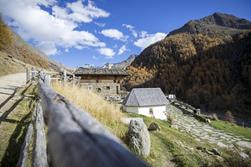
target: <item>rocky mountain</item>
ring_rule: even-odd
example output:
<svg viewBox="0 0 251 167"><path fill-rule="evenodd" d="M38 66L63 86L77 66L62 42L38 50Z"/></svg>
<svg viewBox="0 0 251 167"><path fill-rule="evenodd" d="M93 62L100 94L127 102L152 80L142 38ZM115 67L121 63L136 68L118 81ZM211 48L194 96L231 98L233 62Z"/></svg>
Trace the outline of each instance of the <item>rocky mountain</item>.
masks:
<svg viewBox="0 0 251 167"><path fill-rule="evenodd" d="M102 67L105 68L120 68L124 69L130 65L131 65L131 64L135 59L137 55L130 55L127 59L121 62L112 64L113 63L107 63Z"/></svg>
<svg viewBox="0 0 251 167"><path fill-rule="evenodd" d="M245 19L239 18L235 16L227 14L219 13L214 13L214 14L203 18L198 20L194 20L190 21L180 28L169 33L168 36L173 35L180 33L199 34L203 34L213 36L219 36L224 37L224 35L233 35L248 30L246 29L251 29L251 22Z"/></svg>
<svg viewBox="0 0 251 167"><path fill-rule="evenodd" d="M217 13L198 20L190 21L179 29L173 31L164 39L148 47L141 52L127 69L130 75L124 82L125 86L129 89L133 87L161 87L163 91L167 94L171 93L176 95L180 99L202 109L202 111L224 113L229 110L235 114L242 113L246 115L251 113L251 45L251 22L231 15Z"/></svg>
<svg viewBox="0 0 251 167"><path fill-rule="evenodd" d="M57 63L53 62L45 55L28 44L18 35L12 31L10 27L8 27L0 18L0 67L0 75L3 75L8 73L19 72L24 70L26 66L34 66L47 69L57 69L59 65Z"/></svg>

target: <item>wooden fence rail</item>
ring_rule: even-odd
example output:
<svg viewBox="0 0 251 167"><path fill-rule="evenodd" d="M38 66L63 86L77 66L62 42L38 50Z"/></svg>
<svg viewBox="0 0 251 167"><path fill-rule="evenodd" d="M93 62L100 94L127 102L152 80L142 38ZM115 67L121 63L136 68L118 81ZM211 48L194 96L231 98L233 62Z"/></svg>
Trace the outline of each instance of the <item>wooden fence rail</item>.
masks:
<svg viewBox="0 0 251 167"><path fill-rule="evenodd" d="M22 145L20 154L18 164L17 162L17 167L26 167L27 165L27 163L29 155L28 156L29 149L29 145L32 141L33 131L33 126L31 122L28 127L28 130L27 130L23 145Z"/></svg>
<svg viewBox="0 0 251 167"><path fill-rule="evenodd" d="M134 166L141 167L146 166L145 164L127 150L119 141L116 137L109 132L97 121L86 112L74 106L66 99L62 96L58 94L40 80L39 83L39 88L43 109L45 112L46 120L48 127L48 148L51 158L53 166L59 167L78 166L105 167L123 167Z"/></svg>
<svg viewBox="0 0 251 167"><path fill-rule="evenodd" d="M51 81L59 81L64 83L69 82L73 84L79 84L80 80L80 78L75 76L74 74L69 72L65 70L63 70L60 72L51 71L39 70L32 68L33 69L27 68L26 71L26 81L27 83L32 80L38 80L38 78L41 78L42 80L46 80L47 83L51 83Z"/></svg>
<svg viewBox="0 0 251 167"><path fill-rule="evenodd" d="M43 112L42 108L39 102L38 101L36 108L35 126L35 136L33 154L34 157L33 166L38 167L46 167L48 166L46 144L46 140L44 123Z"/></svg>
<svg viewBox="0 0 251 167"><path fill-rule="evenodd" d="M18 164L19 167L27 166L26 161L27 161L29 145L33 142L32 166L39 167L45 167L49 166L58 167L80 167L78 166L92 167L146 167L146 165L134 155L125 148L121 141L107 130L87 112L76 107L65 98L51 89L48 82L48 75L42 72L38 72L36 77L38 78L39 94L40 99L36 106L34 111L35 113L32 122L29 126ZM44 120L48 131L46 136L44 130Z"/></svg>
<svg viewBox="0 0 251 167"><path fill-rule="evenodd" d="M30 163L35 167L47 167L48 165L47 157L46 144L46 140L44 128L43 112L42 109L41 105L38 101L34 109L32 118L30 124L29 124L25 139L21 149L19 160L17 164L17 167L26 167ZM30 157L29 153L30 151L30 147L34 147L32 149L32 156ZM27 162L29 161L29 160L33 162Z"/></svg>

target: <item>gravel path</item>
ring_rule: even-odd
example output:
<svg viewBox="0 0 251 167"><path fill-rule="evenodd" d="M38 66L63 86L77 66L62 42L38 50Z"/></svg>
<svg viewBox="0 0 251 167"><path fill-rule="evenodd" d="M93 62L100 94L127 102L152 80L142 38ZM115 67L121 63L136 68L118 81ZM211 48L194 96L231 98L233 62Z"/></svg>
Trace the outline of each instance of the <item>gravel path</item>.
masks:
<svg viewBox="0 0 251 167"><path fill-rule="evenodd" d="M199 121L190 115L183 114L183 112L179 109L172 105L169 107L169 111L173 117L174 118L174 122L173 127L181 131L189 134L196 138L196 140L201 141L206 141L210 143L218 145L220 147L234 147L234 143L240 146L241 147L251 149L251 142L247 139L241 136L236 136L233 134L224 132L220 130L214 128L208 124Z"/></svg>
<svg viewBox="0 0 251 167"><path fill-rule="evenodd" d="M12 74L0 77L0 116L14 103L15 99L15 93L16 89L21 87L25 85L26 79L26 74L24 73L15 73L17 74Z"/></svg>
<svg viewBox="0 0 251 167"><path fill-rule="evenodd" d="M0 77L0 166L16 166L19 157L18 156L20 152L21 146L26 132L27 124L30 118L30 110L26 109L20 108L20 103L23 102L24 97L21 93L25 93L26 88L21 91L19 88L24 88L26 80L26 76L25 73L16 73L18 74L13 74Z"/></svg>

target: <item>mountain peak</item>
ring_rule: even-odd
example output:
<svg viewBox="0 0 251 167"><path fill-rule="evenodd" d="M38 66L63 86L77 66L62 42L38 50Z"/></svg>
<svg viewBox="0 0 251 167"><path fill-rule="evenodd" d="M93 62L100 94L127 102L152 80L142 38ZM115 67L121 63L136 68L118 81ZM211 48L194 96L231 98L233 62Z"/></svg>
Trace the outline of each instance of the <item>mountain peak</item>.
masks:
<svg viewBox="0 0 251 167"><path fill-rule="evenodd" d="M245 19L239 18L233 15L223 13L215 12L215 13L211 15L201 19L200 21L203 22L210 24L212 24L220 26L232 28L239 29L250 29L251 27L251 22Z"/></svg>
<svg viewBox="0 0 251 167"><path fill-rule="evenodd" d="M220 35L218 34L225 35L231 35L239 32L244 30L251 29L251 22L248 20L241 18L237 17L233 15L217 12L216 12L211 15L205 17L201 19L196 20L192 20L190 21L180 28L169 33L168 36L180 33L198 34L198 33L210 35Z"/></svg>

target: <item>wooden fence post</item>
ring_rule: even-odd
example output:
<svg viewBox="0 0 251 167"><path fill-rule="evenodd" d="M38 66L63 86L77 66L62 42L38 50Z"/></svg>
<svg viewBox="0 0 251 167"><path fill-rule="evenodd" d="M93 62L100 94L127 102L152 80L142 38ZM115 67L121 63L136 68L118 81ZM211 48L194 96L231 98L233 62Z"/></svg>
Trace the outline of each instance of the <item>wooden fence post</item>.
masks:
<svg viewBox="0 0 251 167"><path fill-rule="evenodd" d="M63 72L63 82L66 83L67 79L67 74L65 69Z"/></svg>
<svg viewBox="0 0 251 167"><path fill-rule="evenodd" d="M48 74L46 74L44 78L44 83L49 86L51 83L51 76Z"/></svg>
<svg viewBox="0 0 251 167"><path fill-rule="evenodd" d="M34 156L33 166L38 167L48 167L47 155L46 142L46 138L44 129L44 125L43 112L40 102L38 102L36 106L35 113L36 111L35 124L35 149L33 150Z"/></svg>
<svg viewBox="0 0 251 167"><path fill-rule="evenodd" d="M19 159L17 165L17 167L26 167L27 165L27 161L29 157L28 158L29 154L28 156L29 152L28 154L29 150L29 145L30 145L32 141L32 137L34 132L33 131L33 124L32 121L29 125L28 130L27 130L24 142L22 145L22 146Z"/></svg>
<svg viewBox="0 0 251 167"><path fill-rule="evenodd" d="M31 79L31 72L30 68L26 68L26 82L28 83Z"/></svg>
<svg viewBox="0 0 251 167"><path fill-rule="evenodd" d="M34 80L35 76L35 70L32 66L31 71L31 80Z"/></svg>

